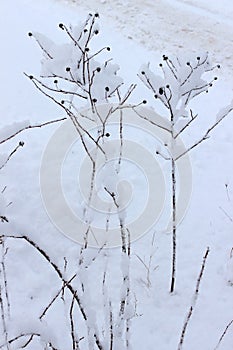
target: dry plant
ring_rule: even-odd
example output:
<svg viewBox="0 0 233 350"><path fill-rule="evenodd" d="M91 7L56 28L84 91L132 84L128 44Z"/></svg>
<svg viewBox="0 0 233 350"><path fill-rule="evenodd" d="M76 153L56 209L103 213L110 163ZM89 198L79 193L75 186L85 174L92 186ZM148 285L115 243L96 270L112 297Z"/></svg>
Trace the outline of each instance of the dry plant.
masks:
<svg viewBox="0 0 233 350"><path fill-rule="evenodd" d="M118 160L115 169L115 174L117 178L121 165L124 146L123 131L123 109L136 108L147 102L145 100L133 105L128 102L136 86L132 84L123 92L125 88L123 81L117 74L119 67L112 63L112 59L105 56L112 50L108 46L95 50L92 43L100 32L98 24L99 14L89 14L86 21L76 26L68 27L60 22L59 27L65 34L69 41L68 44L58 45L39 33L30 32L28 35L36 40L43 53L42 69L40 78L24 73L39 91L62 109L73 124L85 152L91 164L91 172L89 186L88 201L83 211L83 221L89 225L84 235L84 243L80 251L78 270L68 281L63 278L59 269L52 263L50 258L33 242L27 237L22 237L40 252L53 267L62 281L63 285L41 314L40 319L44 317L52 305L65 289L69 289L72 295L72 299L69 311L72 343L73 349L79 349L79 341L88 342L89 346L94 342L98 349L130 348L130 332L133 304L130 280L130 263L131 259L130 238L130 232L125 223L125 215L121 205L121 199L108 183L103 184L103 189L110 198L112 207L116 209L119 225L119 232L121 239L120 263L121 267L120 294L119 307L117 308L110 296L108 290L108 276L107 263L103 272L102 288L105 301L104 305L106 324L105 328L109 330L108 336L104 331L108 345L104 345L100 338L100 331L96 322L91 324L89 314L94 315L96 311L85 302L89 293L89 284L87 270L92 263L102 254L105 244L100 248L96 256L91 253L88 244L88 237L95 234L92 224L90 209L95 199L93 194L96 177L96 166L99 155L104 156L106 168L108 164L108 141L110 134L107 129L113 114L119 110L119 146L116 151ZM87 337L78 339L76 335L75 309L76 303L82 315L87 328ZM77 276L80 284L80 291L72 289L71 283ZM96 132L92 134L86 126L86 118ZM105 113L98 107L105 102ZM84 108L91 110L88 115L83 112ZM108 230L109 220L107 216L106 221L106 231ZM91 261L87 262L87 255L92 255ZM102 58L102 62L97 61L98 57Z"/></svg>
<svg viewBox="0 0 233 350"><path fill-rule="evenodd" d="M210 73L216 69L220 69L220 65L212 66L209 60L208 53L202 55L187 59L183 57L172 59L163 54L163 63L158 64L162 75L154 74L150 67L150 64L142 66L138 75L147 88L153 93L155 101L161 102L167 112L168 120L170 124L169 128L162 128L167 131L170 142L171 153L169 158L165 158L171 163L171 179L172 193L171 197L172 215L172 263L170 285L170 290L171 294L175 290L177 251L177 210L180 210L177 207L177 173L176 164L179 160L193 149L209 138L210 134L233 109L233 102L227 107L220 111L217 115L216 120L198 140L181 153L179 153L179 147L177 147L177 139L198 120L198 114L195 114L189 106L192 99L208 91L217 79L217 77L209 78ZM164 157L162 153L156 151L156 155ZM154 124L152 120L144 118L148 122ZM177 125L182 121L182 127ZM161 127L159 124L154 127ZM164 146L167 147L166 143Z"/></svg>
<svg viewBox="0 0 233 350"><path fill-rule="evenodd" d="M185 319L181 334L177 350L181 350L183 348L183 344L185 339L186 331L190 321L196 305L198 299L200 286L201 280L202 280L205 267L207 258L210 250L207 248L203 258L203 260L200 272L198 276L196 286L195 291L192 302L190 306L189 310Z"/></svg>
<svg viewBox="0 0 233 350"><path fill-rule="evenodd" d="M96 178L96 165L99 154L104 156L106 167L109 161L107 149L109 137L108 126L114 113L119 110L118 132L120 143L116 151L118 160L115 169L116 178L121 168L124 146L123 128L124 123L122 110L131 108L142 118L158 127L163 127L140 115L137 108L146 102L146 99L136 104L130 104L130 98L137 85L131 84L126 90L122 79L117 74L119 67L112 63L112 59L106 56L112 49L108 46L94 50L93 40L101 33L98 25L99 13L89 15L84 23L68 27L64 23L59 23L60 30L64 32L70 42L58 46L40 33L29 32L29 36L35 39L43 53L41 78L25 73L37 90L62 109L66 117L38 125L32 126L28 123L16 127L14 131L3 139L0 143L6 142L26 129L37 128L69 118L75 129L91 165L88 201L83 212L83 221L89 225L84 235L84 242L80 249L79 257L75 271L69 271L69 258L64 258L64 263L62 267L53 260L47 251L26 235L1 235L1 249L2 254L0 266L1 277L0 294L0 306L4 337L4 343L0 344L0 348L10 350L11 345L25 349L39 338L44 349L61 350L51 339L44 339L43 332L26 332L10 336L8 332L6 319L10 313L10 306L6 268L6 259L9 247L6 242L22 241L37 253L54 272L59 282L59 286L54 294L44 307L38 318L41 325L56 303L62 299L69 323L68 341L71 349L78 350L86 348L103 350L124 349L131 349L130 339L132 318L136 316L137 297L133 298L131 267L132 254L131 249L131 234L125 222L125 214L121 204L121 199L108 183L102 186L111 201L111 207L116 209L121 246L118 251L120 263L120 275L116 283L121 286L117 303L113 299L110 288L111 272L108 265L109 261L104 244L97 250L93 251L88 244L88 236L94 233L89 209L94 201L94 186ZM191 100L211 87L216 78L206 82L201 79L203 74L217 68L210 65L207 54L188 61L176 59L172 60L165 55L160 66L163 74L163 78L154 75L148 66L144 66L139 75L143 82L154 94L155 99L160 101L169 112L170 128L165 128L171 140L172 152L168 160L171 164L172 201L172 268L170 292L174 292L176 275L177 215L177 185L176 162L187 153L207 139L210 133L229 113L233 109L232 105L219 113L216 121L201 138L180 155L176 151L176 139L199 117L190 110L186 110ZM99 315L92 299L91 290L93 283L89 272L101 257L105 263L99 280L101 286L103 313ZM209 250L207 249L199 276L193 301L183 327L178 349L182 348L187 328L197 301L200 284ZM153 252L147 260L137 257L146 270L146 286L151 287L151 273ZM2 164L2 168L23 143L20 142ZM176 123L180 118L184 118L185 123L179 130ZM86 127L86 118L95 132L91 132ZM99 107L101 103L106 103L105 113ZM109 220L107 215L106 220L106 231L108 230ZM1 215L1 221L8 221L5 216ZM90 114L83 113L88 107ZM97 61L98 56L103 58L101 62ZM102 318L102 325L98 321L98 317ZM164 156L158 152L157 155Z"/></svg>

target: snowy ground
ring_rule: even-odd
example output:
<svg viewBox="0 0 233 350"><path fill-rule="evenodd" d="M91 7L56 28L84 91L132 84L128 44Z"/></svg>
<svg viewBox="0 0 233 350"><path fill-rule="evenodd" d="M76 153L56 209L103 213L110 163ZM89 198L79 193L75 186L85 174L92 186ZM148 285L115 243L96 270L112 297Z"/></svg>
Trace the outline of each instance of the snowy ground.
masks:
<svg viewBox="0 0 233 350"><path fill-rule="evenodd" d="M0 17L1 61L1 84L0 127L16 122L28 120L33 124L63 117L63 113L36 91L22 72L40 74L40 51L28 37L26 32L33 30L42 32L55 40L63 40L56 24L63 22L68 24L84 19L87 11L98 10L102 16L103 42L112 47L112 57L120 64L122 73L128 83L135 82L141 87L138 95L146 93L136 75L141 64L154 60L157 66L163 53L176 54L181 49L200 52L208 50L213 59L222 65L217 84L208 95L200 98L195 106L201 117L201 124L185 135L184 142L188 144L197 139L215 118L216 112L231 101L233 93L231 72L232 68L232 23L233 5L227 0L209 5L207 1L144 1L116 1L112 3L108 1L44 1L36 2L28 0L17 1L11 0L2 4ZM193 176L193 192L188 212L179 228L178 239L178 271L176 293L169 295L170 257L171 236L154 230L133 244L132 287L137 300L136 316L132 321L131 340L132 350L145 349L176 350L182 327L190 305L205 249L211 247L201 285L199 298L185 338L183 350L214 350L226 326L233 318L233 289L227 282L226 270L233 244L232 228L233 224L232 134L233 120L232 114L212 133L211 138L191 153ZM35 129L24 132L6 144L1 145L1 153L10 153L21 139L26 143L1 171L1 188L7 187L4 193L7 203L12 202L5 214L11 223L1 223L1 234L26 234L46 251L50 257L62 270L65 256L69 262L66 274L69 279L75 272L80 249L79 245L64 237L53 225L48 218L40 196L39 176L41 159L46 145L57 126L53 125L40 129ZM4 246L10 248L5 259L10 305L10 318L6 317L6 328L2 323L0 346L5 342L6 329L10 339L24 333L41 332L43 340L53 341L56 349L68 350L72 348L69 332L68 312L59 298L44 321L39 323L38 318L44 308L62 286L49 265L32 249L26 243L7 240ZM103 320L102 291L98 289L107 257L96 261L88 276L88 294L86 298L97 314L99 326ZM116 248L107 252L110 267L109 288L113 302L118 297L120 278L119 257ZM231 350L233 346L233 326L230 326L218 350ZM151 253L153 256L150 274L151 286L147 287L146 271L138 256L148 265ZM44 345L36 339L25 348L32 350L45 349ZM22 348L27 339L22 342L0 347L5 350ZM87 344L80 343L80 349L88 349ZM82 327L78 330L80 338L84 331ZM154 247L150 244L155 231ZM95 349L94 345L90 345L89 349Z"/></svg>
<svg viewBox="0 0 233 350"><path fill-rule="evenodd" d="M92 0L87 1L81 0L61 0L62 3L72 4L74 11L80 9L80 7L89 11L98 11L104 16L105 20L110 22L113 27L124 36L150 50L161 53L165 52L174 54L182 50L189 51L198 50L209 51L215 62L223 63L226 75L232 71L232 62L233 48L232 50L233 24L232 20L233 12L231 2L227 0L219 2L213 2L210 4L208 0L170 0L156 1L150 0L144 1L136 0L122 0L112 1L104 0L100 1Z"/></svg>

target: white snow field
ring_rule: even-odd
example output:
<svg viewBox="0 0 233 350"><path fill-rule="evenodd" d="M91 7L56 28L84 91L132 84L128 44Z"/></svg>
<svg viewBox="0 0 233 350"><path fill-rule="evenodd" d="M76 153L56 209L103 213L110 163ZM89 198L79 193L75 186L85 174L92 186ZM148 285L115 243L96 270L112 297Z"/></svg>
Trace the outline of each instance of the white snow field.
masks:
<svg viewBox="0 0 233 350"><path fill-rule="evenodd" d="M164 52L173 54L179 52L181 49L193 51L200 50L209 51L215 62L224 62L225 70L225 74L230 74L232 67L232 57L233 51L232 47L233 25L232 17L233 15L232 5L229 0L221 1L195 0L167 0L157 1L149 0L145 1L135 0L121 0L111 1L105 0L99 1L91 0L87 1L83 0L58 0L72 6L74 10L82 8L90 11L97 10L110 22L113 27L125 37L138 43L149 50L162 53Z"/></svg>
<svg viewBox="0 0 233 350"><path fill-rule="evenodd" d="M0 163L1 186L0 209L1 221L0 272L0 349L8 350L21 349L92 350L96 349L111 350L138 349L153 350L231 350L233 346L233 269L232 257L233 237L233 135L233 113L231 113L210 133L210 137L189 153L192 170L192 194L186 214L177 229L177 277L174 293L169 293L171 266L172 235L155 224L151 230L131 244L130 271L130 291L131 301L124 311L125 322L120 311L121 301L127 291L121 277L128 276L127 262L119 247L100 250L93 248L87 249L81 254L81 245L60 232L49 218L42 199L40 183L41 162L47 145L61 123L25 130L7 142L1 142L19 129L65 117L64 111L40 93L23 73L39 77L42 57L41 50L32 38L28 37L28 32L40 32L56 42L64 43L66 37L57 24L74 25L86 19L88 13L98 11L100 31L98 45L111 47L110 56L120 67L119 74L128 86L132 83L138 84L132 102L146 100L148 107L152 109L154 100L137 75L142 65L151 62L151 67L156 70L164 55L203 55L207 50L213 62L222 66L214 72L218 79L208 93L197 96L191 104L194 114L198 113L199 121L186 130L182 139L187 148L200 139L215 121L219 110L229 105L233 98L232 57L233 28L232 23L233 5L230 0L212 3L204 0L162 1L102 1L8 0L1 3L0 18L1 62L0 76L1 80L0 129L1 154ZM67 158L64 168L65 183L72 196L73 183L76 179L76 166ZM139 211L144 191L136 172L130 168L130 177L139 187L136 204L132 204L132 213ZM129 127L128 138L138 143L150 140L136 128ZM169 167L163 158L159 164L168 187ZM209 251L201 277L200 272L207 246ZM182 344L180 340L188 314L190 315ZM3 168L12 151L18 146L20 141L24 141ZM169 211L169 191L167 187L165 209ZM157 113L163 115L164 109L157 104ZM79 149L73 148L72 153L78 153Z"/></svg>

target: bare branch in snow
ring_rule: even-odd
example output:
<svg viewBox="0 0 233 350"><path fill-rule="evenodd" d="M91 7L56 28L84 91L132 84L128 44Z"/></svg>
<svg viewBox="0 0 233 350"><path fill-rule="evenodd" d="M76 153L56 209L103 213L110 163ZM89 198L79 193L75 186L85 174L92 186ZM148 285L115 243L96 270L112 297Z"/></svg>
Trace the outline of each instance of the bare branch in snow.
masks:
<svg viewBox="0 0 233 350"><path fill-rule="evenodd" d="M15 153L16 153L19 148L24 146L24 142L20 141L19 143L9 155L5 161L0 167L0 170L4 167ZM2 218L4 221L8 221L6 219Z"/></svg>
<svg viewBox="0 0 233 350"><path fill-rule="evenodd" d="M181 350L183 347L183 345L185 338L186 331L192 316L194 310L196 305L199 294L200 285L203 275L206 263L207 258L210 251L208 247L203 258L203 262L201 268L200 273L199 273L196 285L195 294L194 292L193 300L190 307L184 323L181 334L177 350Z"/></svg>
<svg viewBox="0 0 233 350"><path fill-rule="evenodd" d="M8 137L0 141L0 144L4 143L15 137L15 136L24 131L29 129L40 128L44 126L45 126L62 121L66 120L67 118L65 117L63 118L62 118L46 122L41 124L33 125L29 125L25 127L24 127L12 134Z"/></svg>
<svg viewBox="0 0 233 350"><path fill-rule="evenodd" d="M233 324L233 320L231 320L227 325L224 330L218 342L218 343L214 349L215 350L217 350L221 344L221 343L223 339L227 333L231 325Z"/></svg>

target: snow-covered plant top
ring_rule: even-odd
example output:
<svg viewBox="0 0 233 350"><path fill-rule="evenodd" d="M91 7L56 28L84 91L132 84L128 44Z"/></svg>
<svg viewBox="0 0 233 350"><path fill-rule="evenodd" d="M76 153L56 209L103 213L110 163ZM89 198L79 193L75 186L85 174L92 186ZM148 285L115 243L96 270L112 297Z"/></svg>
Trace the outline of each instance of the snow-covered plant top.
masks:
<svg viewBox="0 0 233 350"><path fill-rule="evenodd" d="M213 66L210 62L207 52L199 56L193 55L189 55L188 58L184 55L179 57L173 58L163 55L163 63L159 63L159 67L162 71L162 75L156 74L150 69L150 64L142 65L141 69L138 75L143 82L153 93L155 99L159 99L163 104L172 114L173 121L176 122L178 118L187 116L186 108L191 100L195 97L204 92L208 92L208 90L213 84L217 77L212 78L211 80L205 79L204 74L214 70L215 69L220 67L220 65Z"/></svg>
<svg viewBox="0 0 233 350"><path fill-rule="evenodd" d="M31 76L30 77L39 87L44 89L49 93L59 93L59 103L66 105L73 111L77 108L75 104L77 98L87 100L93 108L94 103L106 101L114 95L117 90L123 84L123 80L117 74L119 66L111 62L111 59L105 59L107 53L112 49L108 46L95 50L92 47L92 42L99 33L99 28L97 21L99 17L98 13L94 14L89 14L86 21L75 26L68 27L60 22L59 27L68 36L69 42L64 44L56 44L45 36L37 32L31 32L27 34L32 38L33 36L43 51L41 78L48 78L45 83ZM101 56L102 53L104 58L101 62L97 60L97 56Z"/></svg>

